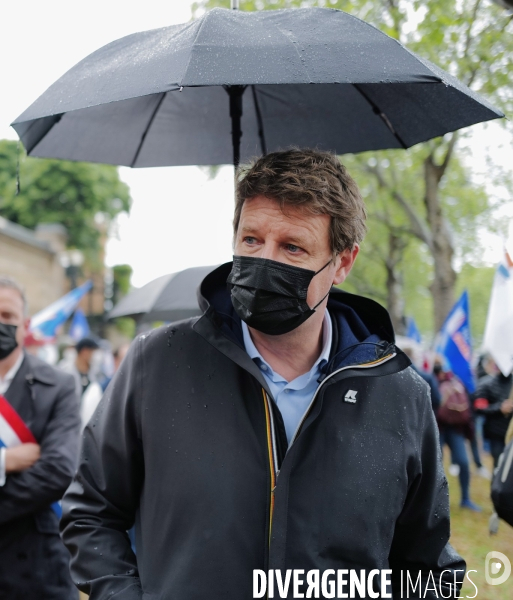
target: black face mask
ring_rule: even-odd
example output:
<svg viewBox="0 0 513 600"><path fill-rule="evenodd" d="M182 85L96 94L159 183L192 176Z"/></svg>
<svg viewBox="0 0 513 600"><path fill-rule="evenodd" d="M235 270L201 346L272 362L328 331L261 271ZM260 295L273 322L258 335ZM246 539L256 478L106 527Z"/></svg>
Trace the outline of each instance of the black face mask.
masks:
<svg viewBox="0 0 513 600"><path fill-rule="evenodd" d="M330 291L311 309L306 302L308 288L312 278L329 265L331 260L317 272L267 259L234 255L232 269L227 280L231 293L231 300L237 314L249 326L268 335L278 335L290 332L307 320L326 297Z"/></svg>
<svg viewBox="0 0 513 600"><path fill-rule="evenodd" d="M0 360L1 360L7 357L15 350L18 345L16 340L16 336L17 326L0 322Z"/></svg>

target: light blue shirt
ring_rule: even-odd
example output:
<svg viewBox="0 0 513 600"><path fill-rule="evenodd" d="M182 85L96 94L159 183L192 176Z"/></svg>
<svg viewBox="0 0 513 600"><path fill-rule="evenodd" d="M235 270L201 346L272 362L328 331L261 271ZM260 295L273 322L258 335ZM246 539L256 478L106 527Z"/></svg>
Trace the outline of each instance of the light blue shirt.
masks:
<svg viewBox="0 0 513 600"><path fill-rule="evenodd" d="M241 322L245 348L247 353L261 370L283 418L288 442L290 443L300 422L309 406L316 390L319 385L318 380L321 374L322 367L328 362L332 340L332 325L330 316L326 308L323 324L323 347L320 355L309 372L303 374L289 382L273 370L260 354L253 342L247 324L243 321Z"/></svg>

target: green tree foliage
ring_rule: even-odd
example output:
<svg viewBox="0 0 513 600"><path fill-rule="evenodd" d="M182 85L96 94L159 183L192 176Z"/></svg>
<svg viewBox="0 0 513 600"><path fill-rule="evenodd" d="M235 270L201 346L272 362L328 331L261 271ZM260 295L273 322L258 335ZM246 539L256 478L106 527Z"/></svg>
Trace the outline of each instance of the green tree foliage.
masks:
<svg viewBox="0 0 513 600"><path fill-rule="evenodd" d="M113 304L116 305L124 296L128 294L131 288L131 278L133 271L132 267L127 264L119 264L121 265L116 265L112 268L113 278ZM122 334L131 340L135 337L136 329L136 323L134 319L129 317L118 317L113 320L115 328Z"/></svg>
<svg viewBox="0 0 513 600"><path fill-rule="evenodd" d="M108 221L121 212L129 210L131 201L128 186L119 179L117 168L109 166L57 160L28 158L16 141L0 140L0 214L7 219L29 228L34 228L40 223L60 223L66 227L68 234L68 245L82 250L92 255L97 252L102 231L98 223ZM20 178L20 192L16 194L18 159Z"/></svg>
<svg viewBox="0 0 513 600"><path fill-rule="evenodd" d="M495 273L495 267L475 267L470 264L465 264L462 268L459 274L456 290L458 297L466 288L469 294L470 316L470 322L473 339L474 347L477 348L481 345L483 338L492 286Z"/></svg>
<svg viewBox="0 0 513 600"><path fill-rule="evenodd" d="M399 151L390 151L343 157L343 161L355 178L365 199L369 214L368 234L362 245L361 252L351 277L345 285L358 293L371 296L386 305L390 311L397 331L402 332L399 322L404 315L413 315L420 329L425 332L432 332L432 300L429 290L433 277L433 261L427 245L421 237L422 233L412 229L411 222L402 206L406 203L411 210L421 213L423 208L423 195L422 164L426 155L426 149L421 146L406 153ZM442 186L441 199L456 251L455 262L459 265L480 264L482 249L477 241L481 229L499 231L501 224L494 216L494 207L490 202L483 186L473 183L465 166L456 155ZM387 269L393 266L386 263L391 260L389 239L392 234L401 240L393 270L403 292L396 307L387 287ZM476 320L477 331L483 331L484 319ZM408 194L399 201L393 195Z"/></svg>
<svg viewBox="0 0 513 600"><path fill-rule="evenodd" d="M115 304L130 291L131 285L131 278L133 271L132 267L127 264L123 264L119 265L115 265L112 269L113 273L113 281L114 289L113 302Z"/></svg>

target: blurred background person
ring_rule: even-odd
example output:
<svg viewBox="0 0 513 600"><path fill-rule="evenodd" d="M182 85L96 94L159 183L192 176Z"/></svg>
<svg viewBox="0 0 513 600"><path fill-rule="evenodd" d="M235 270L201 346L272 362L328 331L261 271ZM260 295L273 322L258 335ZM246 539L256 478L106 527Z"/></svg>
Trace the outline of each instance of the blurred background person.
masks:
<svg viewBox="0 0 513 600"><path fill-rule="evenodd" d="M101 384L102 391L105 391L107 387L113 378L114 375L118 370L131 344L127 343L123 344L112 353L113 359L113 372L112 376L104 378Z"/></svg>
<svg viewBox="0 0 513 600"><path fill-rule="evenodd" d="M102 389L96 378L96 367L98 359L94 360L97 355L100 361L102 356L97 353L100 348L99 342L91 338L84 338L76 344L75 348L76 356L73 362L61 362L59 366L63 370L71 374L74 378L77 395L80 399L80 415L83 429L93 414L102 396Z"/></svg>
<svg viewBox="0 0 513 600"><path fill-rule="evenodd" d="M513 411L513 401L509 398L512 386L512 382L513 378L512 374L505 376L499 371L496 374L488 375L480 379L474 397L474 408L476 413L485 417L483 428L483 437L489 440L490 448L494 463L494 468L497 466L498 460L505 447L505 438L512 415Z"/></svg>
<svg viewBox="0 0 513 600"><path fill-rule="evenodd" d="M488 352L483 352L479 357L476 367L476 377L478 386L482 379L488 376L493 376L499 373L499 369L492 357ZM473 407L475 415L475 419L476 437L480 446L480 449L491 454L490 443L484 436L483 430L485 419L485 415L477 412L473 402ZM476 397L474 392L472 398ZM485 402L484 407L488 406Z"/></svg>
<svg viewBox="0 0 513 600"><path fill-rule="evenodd" d="M59 537L58 527L60 507L55 504L62 496L71 481L77 459L79 431L78 403L72 378L24 351L24 341L30 321L27 317L27 305L23 289L12 279L0 276L0 413L2 425L0 432L0 598L8 600L22 599L29 600L72 600L78 596L69 574L69 555Z"/></svg>
<svg viewBox="0 0 513 600"><path fill-rule="evenodd" d="M460 507L480 512L481 508L470 499L470 474L469 461L466 448L465 439L471 439L473 435L472 413L469 399L464 386L452 372L443 370L441 362L437 359L434 366L434 373L438 381L441 401L436 414L440 435L440 444L443 452L444 445L448 446L450 451L452 464L458 465L459 469L458 474L461 494Z"/></svg>
<svg viewBox="0 0 513 600"><path fill-rule="evenodd" d="M99 349L99 345L93 338L82 338L75 346L75 357L74 361L61 366L63 369L72 374L75 380L77 394L80 398L95 379L94 375L92 371L94 353Z"/></svg>

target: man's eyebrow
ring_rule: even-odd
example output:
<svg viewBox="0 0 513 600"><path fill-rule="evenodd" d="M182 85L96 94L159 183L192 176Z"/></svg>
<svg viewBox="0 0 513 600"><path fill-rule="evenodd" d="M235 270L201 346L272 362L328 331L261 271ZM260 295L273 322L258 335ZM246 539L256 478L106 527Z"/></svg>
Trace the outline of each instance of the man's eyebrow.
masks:
<svg viewBox="0 0 513 600"><path fill-rule="evenodd" d="M304 238L299 236L291 235L286 235L285 234L284 239L286 239L288 243L302 247L308 244L308 241Z"/></svg>
<svg viewBox="0 0 513 600"><path fill-rule="evenodd" d="M308 243L307 239L303 237L297 235L291 234L284 234L282 237L287 243L300 246L302 247L307 245ZM254 233L252 234L258 233L258 228L246 225L241 228L241 233Z"/></svg>

